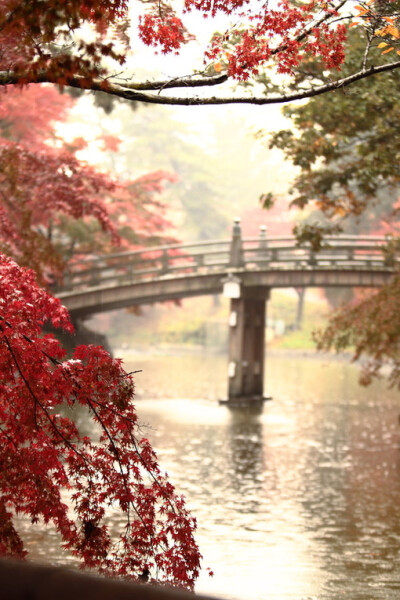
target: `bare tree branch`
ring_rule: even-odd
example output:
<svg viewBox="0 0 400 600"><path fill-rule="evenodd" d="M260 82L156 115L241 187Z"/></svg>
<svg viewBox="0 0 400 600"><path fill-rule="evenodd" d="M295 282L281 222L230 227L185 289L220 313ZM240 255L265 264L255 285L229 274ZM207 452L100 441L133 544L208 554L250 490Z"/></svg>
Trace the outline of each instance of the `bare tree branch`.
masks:
<svg viewBox="0 0 400 600"><path fill-rule="evenodd" d="M132 83L125 83L121 84L123 88L141 91L154 90L159 90L175 88L190 88L220 85L228 80L229 76L227 74L223 74L216 76L199 76L199 74L195 74L176 78L171 80L151 81Z"/></svg>
<svg viewBox="0 0 400 600"><path fill-rule="evenodd" d="M126 100L154 104L192 106L236 104L251 104L258 105L281 104L317 96L328 92L345 88L356 82L381 73L393 71L400 68L400 61L363 69L349 76L303 90L299 92L269 96L219 96L208 96L204 97L196 96L180 97L146 93L140 90L159 90L171 87L185 87L189 89L209 85L214 86L227 81L227 76L211 77L197 80L193 80L189 77L179 79L168 82L153 82L118 84L98 79L90 81L79 77L67 77L64 85L88 91L101 91ZM60 83L49 74L43 73L27 81L26 74L22 77L10 72L0 72L0 86L11 85L21 85L21 83Z"/></svg>

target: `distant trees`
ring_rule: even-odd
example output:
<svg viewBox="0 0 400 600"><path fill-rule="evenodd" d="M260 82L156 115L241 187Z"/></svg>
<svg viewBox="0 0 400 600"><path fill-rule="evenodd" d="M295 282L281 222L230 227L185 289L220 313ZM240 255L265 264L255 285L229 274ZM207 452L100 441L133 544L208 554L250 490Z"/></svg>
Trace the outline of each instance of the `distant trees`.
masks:
<svg viewBox="0 0 400 600"><path fill-rule="evenodd" d="M116 245L127 248L143 244L149 238L152 243L170 239L162 232L171 225L166 218L166 206L155 197L163 190L163 182L175 180L172 174L161 171L143 175L135 180L118 180L77 159L76 153L86 144L80 137L67 146L56 134L55 123L65 118L74 101L67 95L62 95L52 86L30 86L22 91L11 87L3 97L0 106L0 236L0 250L15 258L20 265L34 268L41 281L48 281L60 276L70 256L105 251ZM111 143L108 138L103 143Z"/></svg>
<svg viewBox="0 0 400 600"><path fill-rule="evenodd" d="M231 219L224 214L225 204L222 191L218 185L218 166L209 151L198 144L190 127L180 122L165 107L139 107L135 112L126 104L115 104L112 115L122 124L123 132L119 148L117 165L106 165L111 169L115 167L115 171L123 174L134 173L148 169L150 165L162 172L173 173L174 181L163 196L169 207L170 214L174 216L174 222L179 224L180 236L185 235L191 240L195 239L202 240L217 238L223 236ZM100 124L99 130L103 127L107 132L107 125Z"/></svg>

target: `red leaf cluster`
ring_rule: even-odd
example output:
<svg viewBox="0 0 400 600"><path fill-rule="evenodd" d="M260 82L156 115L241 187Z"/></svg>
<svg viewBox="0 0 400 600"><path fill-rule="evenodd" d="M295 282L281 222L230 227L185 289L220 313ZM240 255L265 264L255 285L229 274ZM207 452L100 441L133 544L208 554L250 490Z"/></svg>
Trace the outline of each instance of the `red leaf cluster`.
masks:
<svg viewBox="0 0 400 600"><path fill-rule="evenodd" d="M245 81L252 75L257 75L262 67L271 61L275 62L278 73L293 73L295 67L309 55L319 56L325 66L329 68L339 68L344 59L344 45L346 29L342 24L334 26L323 23L311 27L317 10L320 15L333 16L338 14L325 2L314 2L299 5L288 0L280 0L273 9L267 4L256 14L241 13L241 17L248 20L248 27L232 28L227 34L215 36L206 54L206 58L213 61L226 61L228 74L234 78ZM229 14L236 9L236 3L219 3L220 10ZM188 0L188 9L192 3Z"/></svg>
<svg viewBox="0 0 400 600"><path fill-rule="evenodd" d="M126 60L124 52L116 49L116 45L104 36L111 26L127 16L127 0L104 0L100 3L96 0L43 0L31 0L25 3L18 0L0 0L0 69L12 71L21 76L22 84L38 80L44 73L51 74L51 78L61 84L78 73L85 78L91 79L104 73L104 68L101 63L104 56L109 56L121 64ZM86 36L80 35L82 26L91 26L93 33L97 32L94 41L86 41ZM74 39L72 45L71 35Z"/></svg>
<svg viewBox="0 0 400 600"><path fill-rule="evenodd" d="M81 137L71 143L60 145L63 141L57 138L54 127L57 121L64 118L74 102L68 94L61 94L51 86L30 86L23 89L8 87L3 91L0 106L0 250L16 259L21 266L28 266L34 269L42 282L50 282L61 278L67 262L74 254L103 253L122 243L125 249L135 248L146 243L168 243L170 238L164 236L165 229L172 227L166 218L166 206L154 197L163 191L163 182L175 180L169 173L159 171L145 175L133 181L119 181L77 159L74 153L82 149L86 143ZM114 136L104 136L101 140L107 147L116 150L120 140ZM83 222L77 226L76 220Z"/></svg>
<svg viewBox="0 0 400 600"><path fill-rule="evenodd" d="M205 16L215 16L219 13L233 16L242 25L233 27L221 35L215 35L205 55L205 59L219 63L226 63L228 76L244 81L255 75L270 62L274 61L279 73L292 73L294 68L309 54L319 56L326 67L337 68L342 64L344 57L345 28L342 24L332 25L329 21L338 14L330 2L323 0L315 0L300 5L290 0L280 0L271 7L268 2L254 11L248 0L185 0L184 11L199 11ZM175 51L188 40L182 22L170 6L159 8L159 4L153 2L149 12L141 19L138 32L145 44L161 47L163 52Z"/></svg>
<svg viewBox="0 0 400 600"><path fill-rule="evenodd" d="M102 347L86 346L77 347L71 359L65 361L64 352L53 336L41 334L42 325L48 322L57 327L71 328L67 312L58 301L37 286L33 272L19 267L12 260L0 255L0 370L1 374L0 398L0 554L24 557L23 543L13 523L13 514L25 514L33 521L52 522L62 537L64 547L80 560L82 566L94 568L109 575L136 577L149 573L150 579L192 589L199 570L201 556L193 537L195 521L186 510L184 499L176 495L172 485L159 469L157 458L148 440L140 436L135 408L132 402L134 387L132 377L124 371L120 360L113 359ZM81 433L75 421L64 413L66 404L72 412L84 413L98 432L98 440L91 439Z"/></svg>
<svg viewBox="0 0 400 600"><path fill-rule="evenodd" d="M140 19L139 26L139 36L146 45L151 46L160 47L163 54L178 50L185 41L185 29L181 20L176 15L172 14L161 16L158 14L146 14Z"/></svg>
<svg viewBox="0 0 400 600"><path fill-rule="evenodd" d="M42 234L49 226L56 227L60 213L76 219L90 216L97 220L103 230L112 234L116 243L119 239L109 217L102 197L114 189L115 185L110 179L86 165L82 164L72 155L64 151L49 148L32 150L26 146L0 140L0 250L16 258L21 265L30 265L45 281L51 273L59 274L64 266L62 256L56 251L53 240L49 234Z"/></svg>
<svg viewBox="0 0 400 600"><path fill-rule="evenodd" d="M65 120L69 109L74 105L74 100L67 94L60 94L54 86L44 85L29 85L22 90L9 86L1 93L0 110L0 137L12 141L27 144L32 148L41 145L54 134L53 129L53 123Z"/></svg>
<svg viewBox="0 0 400 600"><path fill-rule="evenodd" d="M32 0L28 3L17 0L0 0L0 70L11 71L18 76L20 83L47 81L89 87L93 80L107 88L105 57L121 64L125 62L130 43L127 33L129 24L127 0ZM291 0L279 0L272 5L268 2L255 6L247 0L184 0L182 12L196 11L205 17L214 17L221 14L232 16L240 26L234 25L222 35L215 36L205 55L205 59L227 64L227 75L244 81L272 62L279 73L290 73L307 55L318 55L326 68L338 68L344 60L343 48L345 29L340 20L335 4L330 0L311 0L302 4ZM176 52L193 37L185 28L183 16L178 14L173 2L149 0L146 4L146 11L137 24L139 36L146 45L160 49L162 53Z"/></svg>

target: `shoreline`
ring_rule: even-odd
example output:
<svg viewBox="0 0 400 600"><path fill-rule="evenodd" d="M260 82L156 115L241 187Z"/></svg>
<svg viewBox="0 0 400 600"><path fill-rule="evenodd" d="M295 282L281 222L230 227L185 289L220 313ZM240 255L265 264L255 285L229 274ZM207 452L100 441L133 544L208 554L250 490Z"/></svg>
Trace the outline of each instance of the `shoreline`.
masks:
<svg viewBox="0 0 400 600"><path fill-rule="evenodd" d="M139 356L143 357L162 356L177 356L190 355L194 356L209 355L227 355L227 349L219 347L195 345L173 344L159 344L161 345L142 346L138 345L126 347L112 347L112 352L115 357L131 359ZM333 353L319 352L310 348L304 349L267 348L266 349L266 356L276 357L301 358L323 360L331 362L352 362L352 354L348 352L337 354Z"/></svg>

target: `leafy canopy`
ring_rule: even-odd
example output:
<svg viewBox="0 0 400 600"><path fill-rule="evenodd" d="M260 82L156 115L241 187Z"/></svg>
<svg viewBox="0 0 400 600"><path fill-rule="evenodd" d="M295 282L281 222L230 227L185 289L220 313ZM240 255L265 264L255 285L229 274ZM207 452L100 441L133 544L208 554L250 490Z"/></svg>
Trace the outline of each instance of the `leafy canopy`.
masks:
<svg viewBox="0 0 400 600"><path fill-rule="evenodd" d="M170 104L221 104L229 102L249 102L264 104L311 96L342 87L380 72L397 69L400 65L398 59L388 64L384 56L397 56L400 38L398 0L368 0L357 5L349 0L279 0L273 3L254 4L248 0L222 0L146 1L129 3L125 0L32 0L28 3L20 0L0 0L0 81L1 85L47 82L73 86L84 89L99 90L134 101ZM123 72L132 51L140 50L139 41L158 52L174 56L201 34L203 27L191 32L186 17L194 14L206 18L211 32L218 30L202 49L203 64L200 68L194 63L191 72L175 73L163 81L137 80L137 75ZM348 26L354 25L366 32L363 58L346 77L339 77L338 71L346 58L344 44ZM295 72L315 59L329 76L325 82L312 81L306 86L297 83ZM373 47L380 48L378 60L367 69L365 58ZM247 93L233 92L228 83L245 82ZM210 96L208 90L216 86L228 91L228 95ZM265 87L261 95L250 87L253 82ZM181 95L173 96L167 92L172 88L182 91ZM205 88L206 94L195 95L195 88Z"/></svg>
<svg viewBox="0 0 400 600"><path fill-rule="evenodd" d="M325 243L324 234L331 231L364 232L389 235L385 258L390 266L400 248L398 225L400 178L399 164L400 148L398 139L400 75L398 70L384 74L381 79L359 82L348 91L341 91L311 99L307 104L284 108L285 113L292 121L294 127L275 133L269 143L283 150L287 156L300 170L293 186L295 206L319 209L316 222L309 220L297 230L299 242L309 242L319 247ZM400 333L399 316L400 280L398 273L390 283L368 294L357 293L354 300L334 313L326 329L315 334L319 350L335 349L339 351L349 348L354 350L354 359L363 357L361 381L366 384L378 375L385 364L391 364L390 384L400 387ZM348 41L344 73L349 73L364 55L364 37L354 30ZM308 71L298 73L298 78L324 77L312 63ZM367 61L373 62L378 52L376 48Z"/></svg>
<svg viewBox="0 0 400 600"><path fill-rule="evenodd" d="M398 101L400 89L400 75L398 70L384 74L381 78L359 82L347 91L340 91L313 99L301 106L288 106L282 110L294 126L271 135L269 146L280 148L291 162L301 170L293 185L294 205L303 208L312 201L328 217L340 222L352 215L359 216L368 208L373 209L377 202L377 195L382 202L383 191L394 201L390 190L398 185L400 178L398 157L400 150L399 140L395 134L400 115ZM345 63L343 67L344 74L349 73L363 56L365 37L354 30L348 41ZM378 54L376 49L368 59L372 63ZM309 70L316 76L316 65L310 65ZM298 77L309 78L310 74L299 72Z"/></svg>

